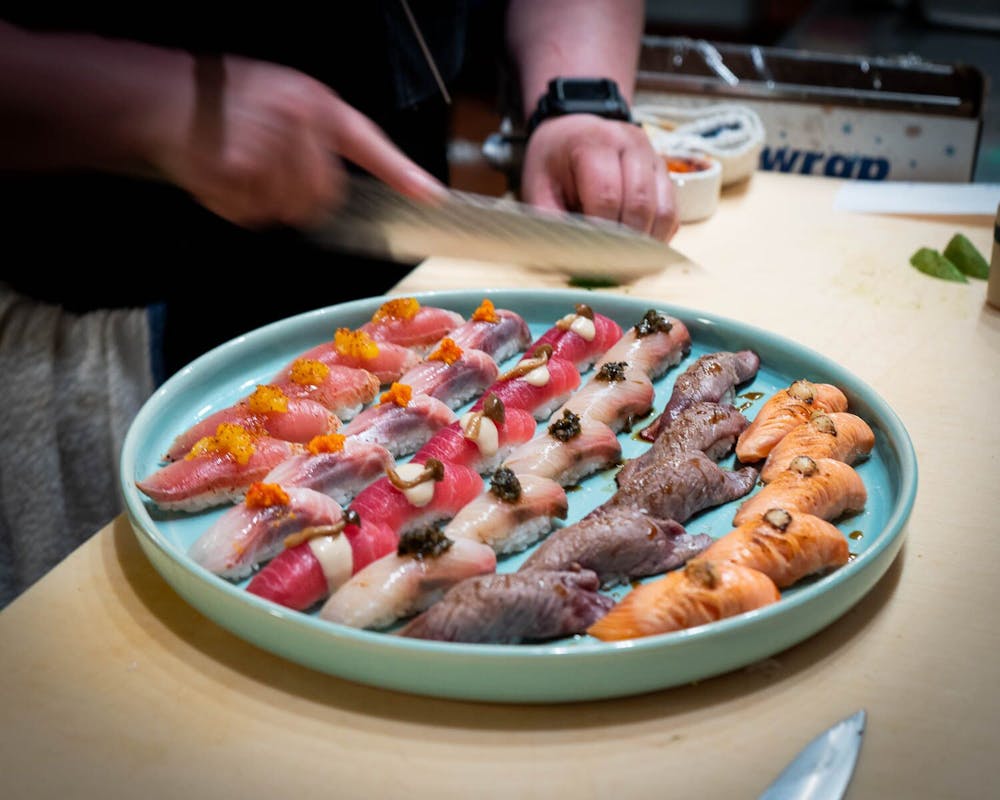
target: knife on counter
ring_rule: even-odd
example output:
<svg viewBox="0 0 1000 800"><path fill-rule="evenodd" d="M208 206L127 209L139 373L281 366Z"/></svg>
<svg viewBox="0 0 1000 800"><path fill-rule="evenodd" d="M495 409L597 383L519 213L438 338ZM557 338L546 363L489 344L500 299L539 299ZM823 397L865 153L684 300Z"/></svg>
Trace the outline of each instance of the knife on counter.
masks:
<svg viewBox="0 0 1000 800"><path fill-rule="evenodd" d="M572 277L618 284L661 271L672 264L689 260L665 243L619 224L574 213L556 214L543 212L514 200L451 190L440 203L426 204L409 199L372 177L350 173L346 202L305 233L326 247L409 263L433 256L516 264L560 272Z"/></svg>
<svg viewBox="0 0 1000 800"><path fill-rule="evenodd" d="M802 749L771 785L759 796L758 800L840 800L844 795L856 765L866 725L866 712L862 710L835 724L814 739Z"/></svg>

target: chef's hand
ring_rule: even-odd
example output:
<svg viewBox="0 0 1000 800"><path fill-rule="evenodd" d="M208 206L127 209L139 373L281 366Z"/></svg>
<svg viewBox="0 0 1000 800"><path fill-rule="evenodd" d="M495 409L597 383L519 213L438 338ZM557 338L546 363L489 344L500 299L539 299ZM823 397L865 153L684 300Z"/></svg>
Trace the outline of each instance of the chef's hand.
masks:
<svg viewBox="0 0 1000 800"><path fill-rule="evenodd" d="M164 111L151 115L157 124L150 161L161 176L185 189L208 209L237 224L250 227L276 223L292 225L308 224L342 200L346 176L338 156L356 163L407 196L430 202L445 190L438 181L405 156L371 120L347 104L322 83L288 67L227 55L219 60L200 63L198 80L189 83L195 97L181 97Z"/></svg>
<svg viewBox="0 0 1000 800"><path fill-rule="evenodd" d="M537 207L559 211L578 211L588 215L614 220L665 241L670 239L677 230L678 220L673 188L662 159L657 156L640 126L587 114L572 114L549 119L540 124L529 139L524 161L521 186L523 199Z"/></svg>

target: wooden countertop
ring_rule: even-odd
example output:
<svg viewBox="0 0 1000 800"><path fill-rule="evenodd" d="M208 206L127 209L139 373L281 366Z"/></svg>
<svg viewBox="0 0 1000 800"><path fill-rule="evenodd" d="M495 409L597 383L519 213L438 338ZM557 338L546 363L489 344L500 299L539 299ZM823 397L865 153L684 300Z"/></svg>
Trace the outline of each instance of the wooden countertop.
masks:
<svg viewBox="0 0 1000 800"><path fill-rule="evenodd" d="M920 245L941 248L959 230L989 254L993 217L926 218L859 215L832 209L839 181L758 172L747 185L728 192L713 219L684 227L673 242L692 262L615 290L733 317L794 339L839 362L874 387L895 409L913 437L921 473L902 553L874 589L845 616L812 638L764 662L701 683L625 699L555 706L495 705L437 700L370 688L311 671L249 645L211 622L181 600L149 565L124 517L114 520L0 614L1 795L6 798L91 797L503 797L754 798L809 738L859 708L867 709L870 722L848 798L982 798L996 790L993 770L1000 752L999 629L993 618L1000 544L993 508L1000 463L1000 428L989 405L1000 389L1000 312L984 304L985 283L952 284L923 276L907 260ZM564 285L564 279L511 266L465 265L432 258L396 287L401 294L427 289Z"/></svg>

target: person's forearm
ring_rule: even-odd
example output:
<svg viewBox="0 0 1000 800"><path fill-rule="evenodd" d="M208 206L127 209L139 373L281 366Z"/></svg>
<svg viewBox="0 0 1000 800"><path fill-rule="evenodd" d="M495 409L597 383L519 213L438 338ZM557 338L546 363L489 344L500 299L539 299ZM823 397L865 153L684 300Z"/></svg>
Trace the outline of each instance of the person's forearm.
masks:
<svg viewBox="0 0 1000 800"><path fill-rule="evenodd" d="M5 145L0 151L0 169L96 168L119 171L140 171L160 138L177 132L162 130L165 119L190 118L194 104L194 58L189 54L128 41L107 39L84 34L34 33L0 22L0 113ZM174 113L164 119L150 110L162 107L172 103Z"/></svg>
<svg viewBox="0 0 1000 800"><path fill-rule="evenodd" d="M511 0L507 16L507 44L512 58L519 71L524 115L529 116L553 77L606 77L615 80L626 99L631 102L634 87L644 20L644 3L640 0Z"/></svg>

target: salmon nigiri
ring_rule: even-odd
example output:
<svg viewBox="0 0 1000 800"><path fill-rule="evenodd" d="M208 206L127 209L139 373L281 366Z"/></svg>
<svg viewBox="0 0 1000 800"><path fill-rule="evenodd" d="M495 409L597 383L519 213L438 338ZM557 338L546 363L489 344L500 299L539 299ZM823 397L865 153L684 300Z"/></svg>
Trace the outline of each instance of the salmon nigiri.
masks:
<svg viewBox="0 0 1000 800"><path fill-rule="evenodd" d="M743 502L734 517L733 524L739 526L772 508L779 507L791 512L800 512L812 514L826 520L833 520L846 513L859 511L863 509L867 500L866 488L860 476L851 466L837 460L826 458L813 459L807 456L797 456L787 469L778 475L760 491Z"/></svg>
<svg viewBox="0 0 1000 800"><path fill-rule="evenodd" d="M841 566L848 562L849 550L847 540L841 531L829 522L810 514L789 512L780 508L771 508L760 517L743 524L713 543L701 556L707 560L732 562L755 569L769 576L780 589L790 586L803 577Z"/></svg>
<svg viewBox="0 0 1000 800"><path fill-rule="evenodd" d="M846 411L848 404L847 398L839 388L829 384L815 383L805 380L796 380L786 389L779 391L765 402L748 428L741 435L736 444L736 455L743 463L750 463L766 457L784 435L800 424L807 421L814 411L833 412Z"/></svg>
<svg viewBox="0 0 1000 800"><path fill-rule="evenodd" d="M832 412L828 414L816 411L808 421L798 426L785 435L769 454L761 472L761 480L768 483L781 472L785 470L797 455L806 455L815 458L830 458L850 464L869 454L874 446L874 433L868 424L858 416L847 412Z"/></svg>
<svg viewBox="0 0 1000 800"><path fill-rule="evenodd" d="M636 588L604 616L587 629L587 633L603 641L625 640L681 630L712 622L766 606L780 600L780 594L772 579L759 571L730 562L714 562L700 557L687 563L684 568L667 574L662 578Z"/></svg>

